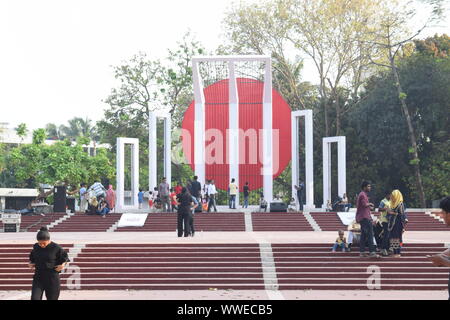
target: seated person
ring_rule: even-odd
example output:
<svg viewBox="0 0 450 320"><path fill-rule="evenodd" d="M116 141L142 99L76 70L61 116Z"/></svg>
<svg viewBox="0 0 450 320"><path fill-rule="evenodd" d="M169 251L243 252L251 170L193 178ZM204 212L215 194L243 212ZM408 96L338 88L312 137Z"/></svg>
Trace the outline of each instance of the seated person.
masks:
<svg viewBox="0 0 450 320"><path fill-rule="evenodd" d="M348 227L348 247L350 252L353 244L354 243L358 246L361 233L361 228L360 224L355 221L357 220L354 220Z"/></svg>
<svg viewBox="0 0 450 320"><path fill-rule="evenodd" d="M373 229L375 241L374 243L376 243L377 249L378 251L381 247L383 231L383 226L380 219L375 219Z"/></svg>
<svg viewBox="0 0 450 320"><path fill-rule="evenodd" d="M154 201L154 205L155 211L160 210L162 211L163 207L162 205L162 201L160 195L158 194L155 199Z"/></svg>
<svg viewBox="0 0 450 320"><path fill-rule="evenodd" d="M330 200L327 201L326 212L331 212L333 210L332 205Z"/></svg>
<svg viewBox="0 0 450 320"><path fill-rule="evenodd" d="M343 195L343 197L341 201L341 205L343 206L343 210L346 212L348 212L351 207L351 204L348 202L348 198L345 192Z"/></svg>
<svg viewBox="0 0 450 320"><path fill-rule="evenodd" d="M107 205L107 203L104 197L100 197L99 202L98 200L98 205L96 213L100 215L104 218L105 218L106 214L107 214L111 211L110 210Z"/></svg>
<svg viewBox="0 0 450 320"><path fill-rule="evenodd" d="M268 203L267 202L264 198L263 194L261 194L261 197L259 203L259 209L261 213L264 208L264 212L266 212Z"/></svg>
<svg viewBox="0 0 450 320"><path fill-rule="evenodd" d="M297 211L297 207L296 202L294 198L291 198L291 201L288 207L288 211L291 212L295 212Z"/></svg>
<svg viewBox="0 0 450 320"><path fill-rule="evenodd" d="M341 249L343 253L348 251L348 247L346 239L344 235L344 231L343 230L339 230L338 233L338 237L336 240L334 246L333 244L332 252L336 252L337 249Z"/></svg>
<svg viewBox="0 0 450 320"><path fill-rule="evenodd" d="M99 205L98 201L96 196L92 196L89 200L88 205L88 211L87 209L86 214L90 215L94 215L97 214L98 205Z"/></svg>

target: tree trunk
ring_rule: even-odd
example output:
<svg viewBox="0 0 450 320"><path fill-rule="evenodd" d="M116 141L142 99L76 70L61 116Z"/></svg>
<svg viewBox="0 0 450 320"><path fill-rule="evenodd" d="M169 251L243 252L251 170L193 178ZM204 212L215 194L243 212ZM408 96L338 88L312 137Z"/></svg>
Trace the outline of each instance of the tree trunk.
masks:
<svg viewBox="0 0 450 320"><path fill-rule="evenodd" d="M335 92L335 96L336 112L336 136L338 136L340 135L341 125L341 117L340 113L341 113L340 109L339 100L339 96L337 92Z"/></svg>
<svg viewBox="0 0 450 320"><path fill-rule="evenodd" d="M399 76L398 71L395 65L393 57L390 59L391 69L393 74L396 82L396 86L398 93L399 99L401 103L403 114L404 114L408 129L408 132L412 149L413 149L412 156L414 163L413 165L414 167L416 183L416 188L419 196L420 204L422 208L426 208L426 204L424 191L422 182L418 152L417 144L414 130L408 108L405 101L405 98L401 96L404 94L402 89Z"/></svg>

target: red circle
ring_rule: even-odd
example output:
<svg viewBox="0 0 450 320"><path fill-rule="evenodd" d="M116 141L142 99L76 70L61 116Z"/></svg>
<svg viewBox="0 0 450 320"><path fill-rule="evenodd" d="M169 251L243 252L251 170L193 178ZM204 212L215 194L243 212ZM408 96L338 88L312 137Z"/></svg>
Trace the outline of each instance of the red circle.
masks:
<svg viewBox="0 0 450 320"><path fill-rule="evenodd" d="M249 139L245 139L245 160L239 162L239 187L242 191L245 182L249 182L250 191L263 187L263 178L261 174L262 166L259 143L261 136L259 131L263 126L263 82L254 79L238 78L237 83L239 98L239 128L248 133L252 133L249 129L255 129L258 144L250 143ZM204 89L205 103L205 130L216 129L226 138L225 131L229 128L228 79L212 84ZM274 88L272 92L273 110L273 129L279 132L278 170L275 171L274 178L278 177L284 170L291 159L291 108ZM229 168L226 151L227 139L223 139L223 157L218 157L223 163L207 164L212 158L205 152L207 158L206 171L206 179L214 179L217 188L226 191L232 177L229 177ZM195 102L193 101L185 112L182 127L189 132L190 140L183 138L183 149L190 167L195 171L194 158L195 143L194 138L194 124ZM277 148L273 148L274 159L277 154ZM275 147L276 134L274 132L273 137ZM206 147L212 142L207 139ZM258 155L255 163L255 149ZM215 153L211 153L212 157L217 157ZM214 142L217 147L221 143ZM240 144L244 143L241 138Z"/></svg>

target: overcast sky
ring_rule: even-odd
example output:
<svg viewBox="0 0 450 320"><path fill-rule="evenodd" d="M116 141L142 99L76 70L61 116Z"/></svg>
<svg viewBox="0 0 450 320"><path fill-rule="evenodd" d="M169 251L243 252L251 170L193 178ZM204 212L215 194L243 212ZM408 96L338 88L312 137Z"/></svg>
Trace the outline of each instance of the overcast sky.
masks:
<svg viewBox="0 0 450 320"><path fill-rule="evenodd" d="M225 9L231 5L232 0L166 0L162 1L148 0L79 0L75 1L57 0L1 0L0 8L0 122L8 122L13 126L23 122L31 129L43 127L50 122L61 124L76 116L97 120L101 119L106 105L101 102L115 85L111 65L117 65L141 50L152 57L161 58L165 56L168 48L172 48L188 29L210 50L215 49L222 41L219 36L222 32L221 23ZM450 31L440 28L426 33Z"/></svg>

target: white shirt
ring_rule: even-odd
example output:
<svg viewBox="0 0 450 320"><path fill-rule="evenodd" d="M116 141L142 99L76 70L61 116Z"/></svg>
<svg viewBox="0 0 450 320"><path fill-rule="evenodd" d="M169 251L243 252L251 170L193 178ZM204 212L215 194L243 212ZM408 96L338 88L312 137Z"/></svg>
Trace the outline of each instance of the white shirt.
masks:
<svg viewBox="0 0 450 320"><path fill-rule="evenodd" d="M209 185L208 186L207 192L209 195L213 195L217 193L215 185L211 184Z"/></svg>

